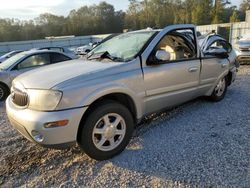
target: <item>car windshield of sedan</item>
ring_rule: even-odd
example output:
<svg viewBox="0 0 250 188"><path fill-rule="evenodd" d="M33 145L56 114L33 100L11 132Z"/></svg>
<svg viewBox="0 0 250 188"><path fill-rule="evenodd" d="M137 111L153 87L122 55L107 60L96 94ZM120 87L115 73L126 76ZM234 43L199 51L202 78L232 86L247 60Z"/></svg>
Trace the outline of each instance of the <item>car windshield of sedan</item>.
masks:
<svg viewBox="0 0 250 188"><path fill-rule="evenodd" d="M26 55L22 53L18 53L20 54L17 54L9 58L0 64L0 69L2 70L6 70L8 69L15 63L20 59Z"/></svg>
<svg viewBox="0 0 250 188"><path fill-rule="evenodd" d="M110 39L103 43L102 43L92 50L88 55L88 59L98 59L103 57L92 58L97 54L104 54L104 53L108 54L108 58L113 59L111 60L123 61L125 62L133 59L140 51L147 42L156 32L157 31L140 31L138 32L133 32L122 34Z"/></svg>

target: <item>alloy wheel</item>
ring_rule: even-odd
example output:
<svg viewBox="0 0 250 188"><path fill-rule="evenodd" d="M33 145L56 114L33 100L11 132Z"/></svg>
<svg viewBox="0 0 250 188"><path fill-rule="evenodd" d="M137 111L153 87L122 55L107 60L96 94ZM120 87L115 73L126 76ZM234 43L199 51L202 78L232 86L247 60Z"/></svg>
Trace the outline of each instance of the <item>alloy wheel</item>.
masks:
<svg viewBox="0 0 250 188"><path fill-rule="evenodd" d="M220 97L221 96L222 96L226 88L226 83L225 78L224 78L220 80L215 89L215 92L216 96Z"/></svg>
<svg viewBox="0 0 250 188"><path fill-rule="evenodd" d="M125 121L121 115L114 113L109 113L104 116L98 120L94 127L92 135L92 140L96 148L102 151L110 151L114 149L119 146L119 145L123 140L125 136L126 132L126 125Z"/></svg>

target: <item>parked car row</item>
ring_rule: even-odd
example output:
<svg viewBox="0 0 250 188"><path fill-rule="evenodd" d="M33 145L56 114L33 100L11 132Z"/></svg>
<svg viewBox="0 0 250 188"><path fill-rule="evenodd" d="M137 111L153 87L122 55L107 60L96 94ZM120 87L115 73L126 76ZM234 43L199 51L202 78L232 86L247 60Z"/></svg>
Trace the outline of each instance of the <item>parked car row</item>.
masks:
<svg viewBox="0 0 250 188"><path fill-rule="evenodd" d="M20 52L13 56L8 58L0 64L0 101L2 101L6 99L10 93L11 85L12 81L19 75L26 72L40 67L57 63L70 60L75 59L78 57L66 51L62 52L61 52L56 49L64 49L62 48L54 48L46 49L48 48L44 49L35 49L28 51Z"/></svg>
<svg viewBox="0 0 250 188"><path fill-rule="evenodd" d="M230 43L218 35L214 34L208 35L200 40L197 39L196 27L192 25L172 25L160 30L149 29L125 33L115 36L101 43L89 52L84 59L73 60L62 63L56 64L59 60L64 61L72 58L59 52L46 51L22 52L1 65L3 77L7 80L4 85L9 88L13 79L20 71L47 64L54 64L45 67L30 71L19 76L12 82L11 94L6 101L6 109L11 125L29 140L44 147L55 148L63 148L78 144L88 156L98 160L108 159L123 151L131 139L135 125L145 116L160 110L172 107L201 96L205 96L209 99L216 102L221 101L225 96L228 88L235 80L238 65L236 59L236 54ZM3 87L2 92L7 89Z"/></svg>
<svg viewBox="0 0 250 188"><path fill-rule="evenodd" d="M237 54L237 57L238 61L243 63L250 62L250 34L246 35L245 34L242 38L241 37L237 43L237 45L235 49Z"/></svg>

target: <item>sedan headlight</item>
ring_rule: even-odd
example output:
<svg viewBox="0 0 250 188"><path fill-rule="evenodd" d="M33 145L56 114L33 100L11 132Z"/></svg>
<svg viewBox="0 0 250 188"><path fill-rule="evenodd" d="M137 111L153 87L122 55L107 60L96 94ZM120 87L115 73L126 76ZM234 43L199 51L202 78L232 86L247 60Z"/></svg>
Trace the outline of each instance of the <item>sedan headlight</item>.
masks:
<svg viewBox="0 0 250 188"><path fill-rule="evenodd" d="M60 101L62 97L62 93L61 91L49 90L43 90L31 89L27 89L27 93L29 98L29 107L27 107L34 110L45 111L51 111L55 110Z"/></svg>

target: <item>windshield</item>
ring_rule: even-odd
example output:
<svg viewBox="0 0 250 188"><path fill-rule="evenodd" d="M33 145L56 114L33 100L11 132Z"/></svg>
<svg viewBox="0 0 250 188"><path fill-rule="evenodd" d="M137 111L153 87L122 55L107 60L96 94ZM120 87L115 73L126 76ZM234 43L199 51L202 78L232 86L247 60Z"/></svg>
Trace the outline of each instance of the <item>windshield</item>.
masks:
<svg viewBox="0 0 250 188"><path fill-rule="evenodd" d="M26 55L22 53L18 54L17 54L11 57L0 64L0 69L5 70L7 70L9 68L20 59Z"/></svg>
<svg viewBox="0 0 250 188"><path fill-rule="evenodd" d="M132 59L136 56L146 43L156 32L154 31L141 31L139 32L135 32L122 34L104 42L95 48L89 53L89 57L94 55L97 54L107 52L112 57L114 57L120 61L128 61Z"/></svg>

